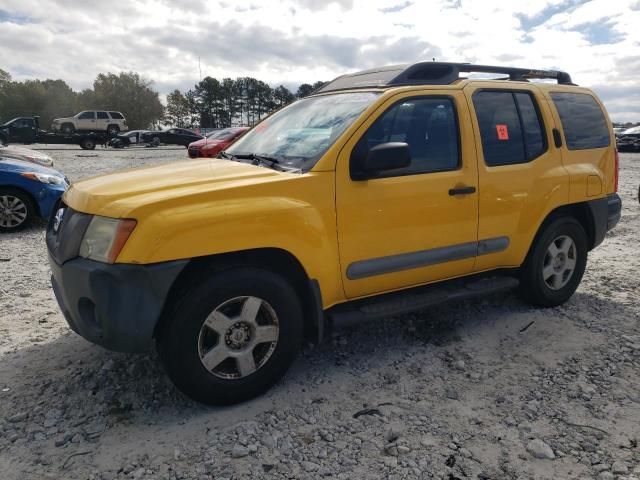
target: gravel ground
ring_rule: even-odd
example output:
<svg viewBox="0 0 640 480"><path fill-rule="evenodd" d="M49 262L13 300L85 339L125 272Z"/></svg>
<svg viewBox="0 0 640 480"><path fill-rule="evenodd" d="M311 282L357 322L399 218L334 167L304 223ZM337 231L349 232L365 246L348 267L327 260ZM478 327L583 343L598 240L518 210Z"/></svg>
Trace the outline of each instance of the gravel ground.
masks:
<svg viewBox="0 0 640 480"><path fill-rule="evenodd" d="M640 155L622 154L620 192L624 202L623 219L601 246L590 254L586 275L575 296L565 306L536 311L509 294L449 305L364 325L339 333L320 347L308 348L283 380L264 396L241 405L224 408L203 407L188 400L173 388L159 367L156 355L129 355L110 352L88 343L68 329L50 290L43 224L0 239L0 479L180 479L211 480L253 478L424 479L640 479L640 324L640 241L638 186L640 182ZM153 149L84 152L75 148L52 151L57 167L74 180L115 169L185 158L185 150Z"/></svg>

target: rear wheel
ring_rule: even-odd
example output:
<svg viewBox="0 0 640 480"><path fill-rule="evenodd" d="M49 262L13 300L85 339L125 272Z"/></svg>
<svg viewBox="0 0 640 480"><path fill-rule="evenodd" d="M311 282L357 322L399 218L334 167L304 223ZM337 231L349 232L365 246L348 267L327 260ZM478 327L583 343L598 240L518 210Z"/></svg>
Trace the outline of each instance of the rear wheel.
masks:
<svg viewBox="0 0 640 480"><path fill-rule="evenodd" d="M118 134L120 130L118 126L116 125L109 125L107 129L107 134L110 136L114 136Z"/></svg>
<svg viewBox="0 0 640 480"><path fill-rule="evenodd" d="M80 144L81 148L87 150L91 150L95 149L96 145L96 144L95 140L88 138L86 138L82 140Z"/></svg>
<svg viewBox="0 0 640 480"><path fill-rule="evenodd" d="M250 399L264 392L281 378L295 358L302 343L303 321L301 304L293 287L281 276L269 271L253 268L238 268L224 271L198 284L170 307L159 334L158 345L161 358L169 376L179 389L195 400L209 404L232 404Z"/></svg>
<svg viewBox="0 0 640 480"><path fill-rule="evenodd" d="M588 246L586 234L581 224L571 217L562 217L548 223L537 237L521 273L521 283L520 292L524 299L535 305L546 307L551 307L564 303L573 295L581 280L586 267Z"/></svg>
<svg viewBox="0 0 640 480"><path fill-rule="evenodd" d="M21 230L30 224L35 214L35 208L31 199L27 194L19 190L8 188L0 188L0 232L11 232Z"/></svg>

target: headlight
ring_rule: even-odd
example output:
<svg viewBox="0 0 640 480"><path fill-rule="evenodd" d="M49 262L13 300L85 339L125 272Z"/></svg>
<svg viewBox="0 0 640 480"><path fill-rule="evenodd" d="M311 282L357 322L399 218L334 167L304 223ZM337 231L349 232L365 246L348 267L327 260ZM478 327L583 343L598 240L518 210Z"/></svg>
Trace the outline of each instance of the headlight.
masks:
<svg viewBox="0 0 640 480"><path fill-rule="evenodd" d="M94 216L91 221L85 233L80 246L79 254L81 257L106 263L114 263L136 225L136 221L132 219L116 219L98 216Z"/></svg>
<svg viewBox="0 0 640 480"><path fill-rule="evenodd" d="M58 176L49 174L45 174L36 172L27 172L21 174L22 176L30 179L36 181L47 184L60 185L66 185L67 183L63 177Z"/></svg>

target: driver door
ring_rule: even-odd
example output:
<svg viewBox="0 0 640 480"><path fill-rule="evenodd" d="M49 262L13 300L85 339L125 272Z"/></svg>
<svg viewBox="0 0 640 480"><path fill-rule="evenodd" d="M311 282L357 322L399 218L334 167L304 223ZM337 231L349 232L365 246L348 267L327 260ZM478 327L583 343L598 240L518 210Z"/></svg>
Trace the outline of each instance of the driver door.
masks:
<svg viewBox="0 0 640 480"><path fill-rule="evenodd" d="M336 174L336 206L341 268L346 297L353 298L403 288L471 273L477 253L478 202L477 197L478 175L473 137L466 100L461 91L431 91L420 96L413 92L391 97L346 144L339 155ZM353 180L352 152L366 150L386 142L408 143L411 153L411 164L407 167L379 173L363 180Z"/></svg>

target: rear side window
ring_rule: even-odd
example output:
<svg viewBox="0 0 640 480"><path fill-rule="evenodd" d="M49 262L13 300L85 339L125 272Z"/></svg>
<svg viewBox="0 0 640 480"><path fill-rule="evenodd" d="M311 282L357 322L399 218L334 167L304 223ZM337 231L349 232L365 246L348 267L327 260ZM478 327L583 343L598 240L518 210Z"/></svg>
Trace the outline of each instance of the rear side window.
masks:
<svg viewBox="0 0 640 480"><path fill-rule="evenodd" d="M109 115L108 117L107 112L99 111L97 113L97 118L100 119L109 119Z"/></svg>
<svg viewBox="0 0 640 480"><path fill-rule="evenodd" d="M84 112L77 118L82 119L94 119L95 117L95 112L91 111L86 111L88 112Z"/></svg>
<svg viewBox="0 0 640 480"><path fill-rule="evenodd" d="M606 147L610 145L609 129L604 115L599 105L591 95L579 93L550 93L560 117L568 150L575 150Z"/></svg>
<svg viewBox="0 0 640 480"><path fill-rule="evenodd" d="M110 115L112 119L123 119L124 117L118 112L109 112Z"/></svg>
<svg viewBox="0 0 640 480"><path fill-rule="evenodd" d="M459 168L460 164L459 143L457 119L454 103L450 98L415 98L403 100L390 108L373 123L357 144L356 149L361 154L357 157L365 156L367 151L379 144L390 142L404 142L408 144L411 152L411 165L405 168L385 172L384 177L452 170Z"/></svg>
<svg viewBox="0 0 640 480"><path fill-rule="evenodd" d="M541 155L547 148L543 125L535 101L530 93L526 92L500 91L478 91L472 96L480 131L485 163L489 166L495 166L524 163L531 161Z"/></svg>

